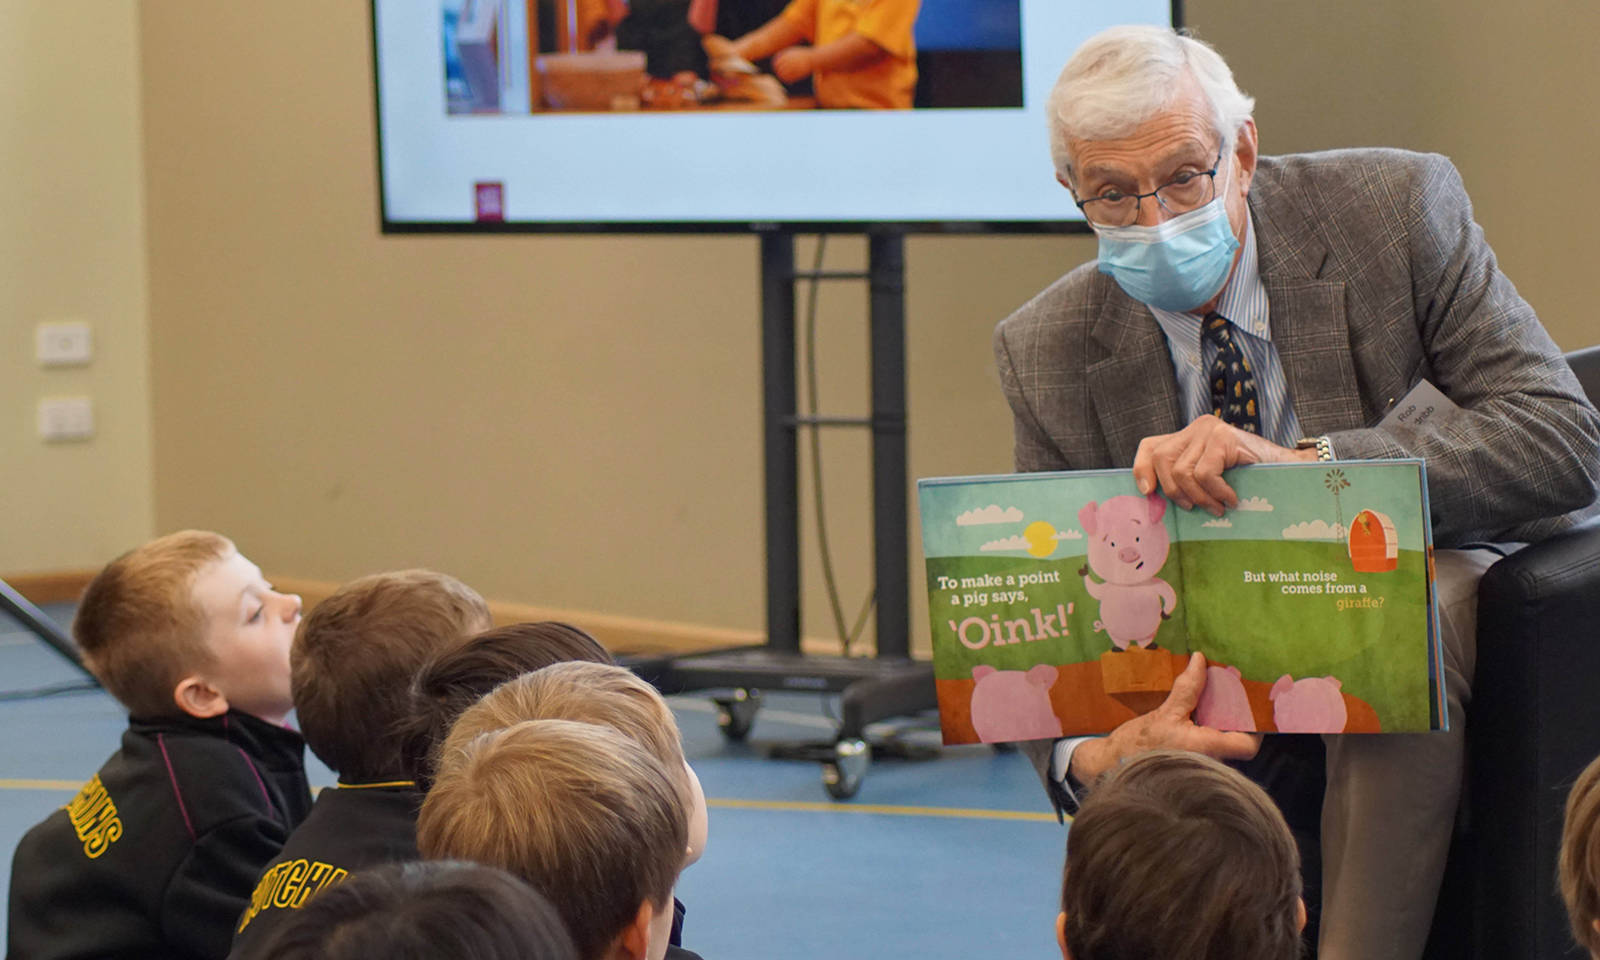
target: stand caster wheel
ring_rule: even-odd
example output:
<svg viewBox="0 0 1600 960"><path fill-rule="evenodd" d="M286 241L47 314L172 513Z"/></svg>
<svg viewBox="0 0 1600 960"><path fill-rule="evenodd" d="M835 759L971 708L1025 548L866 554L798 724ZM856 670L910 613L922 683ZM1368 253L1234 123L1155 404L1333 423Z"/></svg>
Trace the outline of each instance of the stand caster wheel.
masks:
<svg viewBox="0 0 1600 960"><path fill-rule="evenodd" d="M752 727L761 703L760 691L738 689L731 698L716 698L713 702L718 706L718 726L726 740L740 743L746 739Z"/></svg>
<svg viewBox="0 0 1600 960"><path fill-rule="evenodd" d="M871 761L871 747L861 739L839 741L834 746L834 758L823 761L822 774L822 783L829 795L836 800L848 800L857 794Z"/></svg>

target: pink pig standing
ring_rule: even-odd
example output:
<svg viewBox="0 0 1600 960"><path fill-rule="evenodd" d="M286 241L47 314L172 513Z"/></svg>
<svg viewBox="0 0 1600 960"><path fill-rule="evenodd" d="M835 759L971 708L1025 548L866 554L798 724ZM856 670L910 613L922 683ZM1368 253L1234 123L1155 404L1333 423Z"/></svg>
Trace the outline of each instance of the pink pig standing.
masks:
<svg viewBox="0 0 1600 960"><path fill-rule="evenodd" d="M1162 522L1167 500L1155 493L1147 497L1124 495L1111 498L1099 505L1091 501L1078 512L1079 522L1088 538L1087 566L1079 570L1090 596L1100 601L1100 619L1095 622L1095 630L1108 632L1117 650L1126 650L1131 642L1145 648L1151 645L1162 620L1169 618L1176 605L1176 593L1168 583L1156 576L1169 555L1169 537ZM1090 568L1105 582L1097 583L1089 574Z"/></svg>
<svg viewBox="0 0 1600 960"><path fill-rule="evenodd" d="M1274 721L1280 733L1338 733L1343 731L1348 720L1347 708L1341 690L1341 681L1335 677L1312 677L1295 681L1286 673L1275 682L1268 695L1274 703Z"/></svg>
<svg viewBox="0 0 1600 960"><path fill-rule="evenodd" d="M976 682L971 701L971 714L973 726L980 740L985 743L1018 741L1062 737L1062 727L1051 703L1049 691L1057 678L1057 669L1049 665L1037 665L1027 671L1002 671L986 664L972 668Z"/></svg>
<svg viewBox="0 0 1600 960"><path fill-rule="evenodd" d="M1250 704L1242 683L1240 671L1235 667L1210 665L1206 671L1206 684L1193 712L1194 722L1199 725L1225 731L1254 731L1256 727Z"/></svg>

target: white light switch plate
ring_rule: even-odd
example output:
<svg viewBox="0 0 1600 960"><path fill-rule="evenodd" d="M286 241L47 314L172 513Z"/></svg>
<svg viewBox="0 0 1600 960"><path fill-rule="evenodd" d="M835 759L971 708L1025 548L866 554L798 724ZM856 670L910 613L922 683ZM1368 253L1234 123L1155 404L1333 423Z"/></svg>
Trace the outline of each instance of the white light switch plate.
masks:
<svg viewBox="0 0 1600 960"><path fill-rule="evenodd" d="M89 364L92 358L92 341L90 325L87 321L40 322L36 327L36 360L42 366L76 366Z"/></svg>
<svg viewBox="0 0 1600 960"><path fill-rule="evenodd" d="M88 440L94 433L93 411L91 398L86 396L42 398L37 405L37 427L39 435L45 441L59 442Z"/></svg>

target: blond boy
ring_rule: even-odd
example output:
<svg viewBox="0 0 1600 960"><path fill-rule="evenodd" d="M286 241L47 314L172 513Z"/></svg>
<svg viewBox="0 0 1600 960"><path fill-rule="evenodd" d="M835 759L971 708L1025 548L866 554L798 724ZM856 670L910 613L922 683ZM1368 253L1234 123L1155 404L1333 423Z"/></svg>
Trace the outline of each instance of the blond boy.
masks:
<svg viewBox="0 0 1600 960"><path fill-rule="evenodd" d="M584 960L659 960L667 954L673 890L688 841L688 816L682 792L668 770L643 745L609 727L566 720L529 720L466 738L451 737L441 755L437 775L418 820L418 845L429 859L464 859L506 869L529 883L555 905Z"/></svg>
<svg viewBox="0 0 1600 960"><path fill-rule="evenodd" d="M1600 958L1600 757L1586 767L1572 787L1567 799L1559 860L1558 880L1576 941L1595 958Z"/></svg>
<svg viewBox="0 0 1600 960"><path fill-rule="evenodd" d="M1126 957L1158 957L1191 960L1294 960L1301 956L1301 933L1306 921L1297 848L1282 815L1262 789L1236 771L1202 755L1177 751L1155 751L1139 755L1108 773L1087 796L1069 831L1057 936L1064 960L1109 960Z"/></svg>
<svg viewBox="0 0 1600 960"><path fill-rule="evenodd" d="M262 866L273 857L310 808L300 735L282 725L291 708L289 647L301 614L301 598L277 592L229 540L213 532L183 531L153 541L114 560L93 579L81 600L72 632L93 675L129 710L129 725L119 749L69 803L27 833L14 854L9 906L8 957L14 960L99 956L222 958L227 954L233 925Z"/></svg>
<svg viewBox="0 0 1600 960"><path fill-rule="evenodd" d="M370 866L416 859L415 828L422 797L402 765L403 725L410 715L409 689L415 674L432 657L455 648L490 625L490 613L483 597L455 578L429 570L416 569L376 574L349 582L317 606L300 626L290 654L292 687L297 717L309 748L339 775L338 785L321 791L308 817L263 871L238 922L231 956L237 960L265 957L274 930L318 892Z"/></svg>
<svg viewBox="0 0 1600 960"><path fill-rule="evenodd" d="M700 780L683 756L680 733L668 706L656 689L622 667L591 662L574 661L548 666L516 678L497 687L455 721L441 751L449 751L486 732L531 719L562 719L608 726L643 745L667 771L689 814L689 831L683 867L696 862L703 853L708 833L708 815Z"/></svg>

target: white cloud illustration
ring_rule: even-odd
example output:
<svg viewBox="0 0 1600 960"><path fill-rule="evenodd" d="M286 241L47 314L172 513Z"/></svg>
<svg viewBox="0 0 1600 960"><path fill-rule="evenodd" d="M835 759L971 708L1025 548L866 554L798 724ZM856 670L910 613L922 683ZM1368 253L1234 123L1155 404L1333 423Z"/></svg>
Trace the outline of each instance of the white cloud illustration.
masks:
<svg viewBox="0 0 1600 960"><path fill-rule="evenodd" d="M989 542L980 546L980 551L987 552L1001 551L1028 550L1030 546L1029 542L1019 535Z"/></svg>
<svg viewBox="0 0 1600 960"><path fill-rule="evenodd" d="M1012 507L1003 508L995 503L988 506L964 512L957 517L957 526L982 525L1020 522L1025 518L1020 508Z"/></svg>
<svg viewBox="0 0 1600 960"><path fill-rule="evenodd" d="M1306 521L1289 526L1281 532L1284 539L1343 539L1346 534L1346 529L1340 524L1330 524L1321 519L1312 521Z"/></svg>
<svg viewBox="0 0 1600 960"><path fill-rule="evenodd" d="M1080 540L1084 537L1081 531L1074 529L1066 529L1058 532L1055 536L1056 540Z"/></svg>
<svg viewBox="0 0 1600 960"><path fill-rule="evenodd" d="M1231 528L1233 525L1231 521L1225 518L1216 518L1200 524L1202 527L1217 528Z"/></svg>
<svg viewBox="0 0 1600 960"><path fill-rule="evenodd" d="M1235 510L1250 512L1270 512L1274 510L1274 506L1264 497L1257 496L1241 499Z"/></svg>

